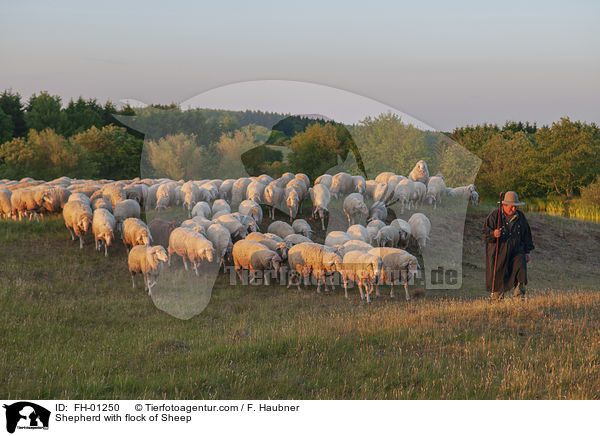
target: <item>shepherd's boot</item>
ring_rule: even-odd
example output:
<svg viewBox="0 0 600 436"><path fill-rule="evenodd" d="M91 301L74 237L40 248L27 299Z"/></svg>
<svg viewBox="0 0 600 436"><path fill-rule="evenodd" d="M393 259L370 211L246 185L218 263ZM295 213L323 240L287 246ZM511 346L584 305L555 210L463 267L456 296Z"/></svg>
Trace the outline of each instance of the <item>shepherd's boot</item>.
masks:
<svg viewBox="0 0 600 436"><path fill-rule="evenodd" d="M518 284L514 289L513 298L520 298L521 300L525 300L525 296L526 292L525 289L525 285L522 283L518 283Z"/></svg>

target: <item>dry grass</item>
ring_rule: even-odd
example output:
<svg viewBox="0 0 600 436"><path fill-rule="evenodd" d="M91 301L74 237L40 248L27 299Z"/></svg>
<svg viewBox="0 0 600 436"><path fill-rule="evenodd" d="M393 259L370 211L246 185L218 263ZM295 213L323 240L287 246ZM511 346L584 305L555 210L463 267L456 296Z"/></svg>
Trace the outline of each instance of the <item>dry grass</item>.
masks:
<svg viewBox="0 0 600 436"><path fill-rule="evenodd" d="M600 316L597 278L600 226L529 213L537 249L530 267L530 298L524 302L508 300L491 305L484 299L482 246L478 231L485 211L469 211L465 232L463 288L457 291L430 291L408 303L402 299L379 298L370 305L361 302L355 289L347 301L342 293L317 295L313 289L288 290L280 286L230 287L227 276L219 276L205 311L186 322L159 311L140 286L132 290L122 246L115 247L108 260L88 243L82 251L70 238L60 218L38 223L0 222L0 285L2 353L0 357L0 397L11 398L278 398L485 399L598 398L600 390ZM415 284L413 293L424 286ZM203 305L201 300L189 304Z"/></svg>

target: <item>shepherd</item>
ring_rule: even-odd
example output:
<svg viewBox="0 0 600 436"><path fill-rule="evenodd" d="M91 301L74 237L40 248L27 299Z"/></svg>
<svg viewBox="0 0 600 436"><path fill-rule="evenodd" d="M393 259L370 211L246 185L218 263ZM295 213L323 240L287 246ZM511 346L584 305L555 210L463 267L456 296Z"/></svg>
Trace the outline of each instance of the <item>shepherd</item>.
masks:
<svg viewBox="0 0 600 436"><path fill-rule="evenodd" d="M524 214L517 208L525 204L519 201L517 193L513 191L509 191L504 195L504 199L498 202L499 206L488 215L483 225L482 235L486 245L486 289L490 294L490 300L498 300L504 298L504 293L514 288L513 297L525 299L527 280L527 264L531 258L530 253L534 248L530 227Z"/></svg>

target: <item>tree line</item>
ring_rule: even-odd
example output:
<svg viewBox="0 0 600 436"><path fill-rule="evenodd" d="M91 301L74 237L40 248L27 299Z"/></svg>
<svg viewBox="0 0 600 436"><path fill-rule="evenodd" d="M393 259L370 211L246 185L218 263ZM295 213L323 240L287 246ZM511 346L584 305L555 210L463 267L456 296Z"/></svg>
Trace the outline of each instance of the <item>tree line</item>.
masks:
<svg viewBox="0 0 600 436"><path fill-rule="evenodd" d="M18 179L26 176L47 180L65 175L82 178L128 179L133 177L206 178L223 178L266 173L276 177L287 171L307 173L312 180L322 173L334 173L343 170L373 178L383 170L407 175L418 160L425 159L432 174L443 173L448 186L459 186L474 181L482 197L493 199L499 191L514 190L525 198L555 196L569 199L579 195L593 202L599 201L600 183L600 131L595 124L563 118L549 126L509 121L503 126L487 124L462 127L446 133L424 131L404 122L397 114L389 113L367 118L354 125L345 125L331 120L257 111L232 111L208 109L181 110L177 105L153 105L143 109L127 107L118 109L110 101L101 106L95 99L78 98L63 105L61 99L46 92L35 94L25 104L18 93L6 89L0 96L0 178Z"/></svg>

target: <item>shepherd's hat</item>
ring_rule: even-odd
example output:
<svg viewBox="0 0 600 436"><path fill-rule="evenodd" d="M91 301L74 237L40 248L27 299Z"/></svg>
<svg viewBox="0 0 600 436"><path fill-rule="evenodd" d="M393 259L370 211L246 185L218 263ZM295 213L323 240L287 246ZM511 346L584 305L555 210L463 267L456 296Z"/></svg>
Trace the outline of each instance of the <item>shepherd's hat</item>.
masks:
<svg viewBox="0 0 600 436"><path fill-rule="evenodd" d="M525 203L519 201L517 193L513 191L507 191L504 196L504 198L502 202L503 205L507 205L520 206L524 205Z"/></svg>

